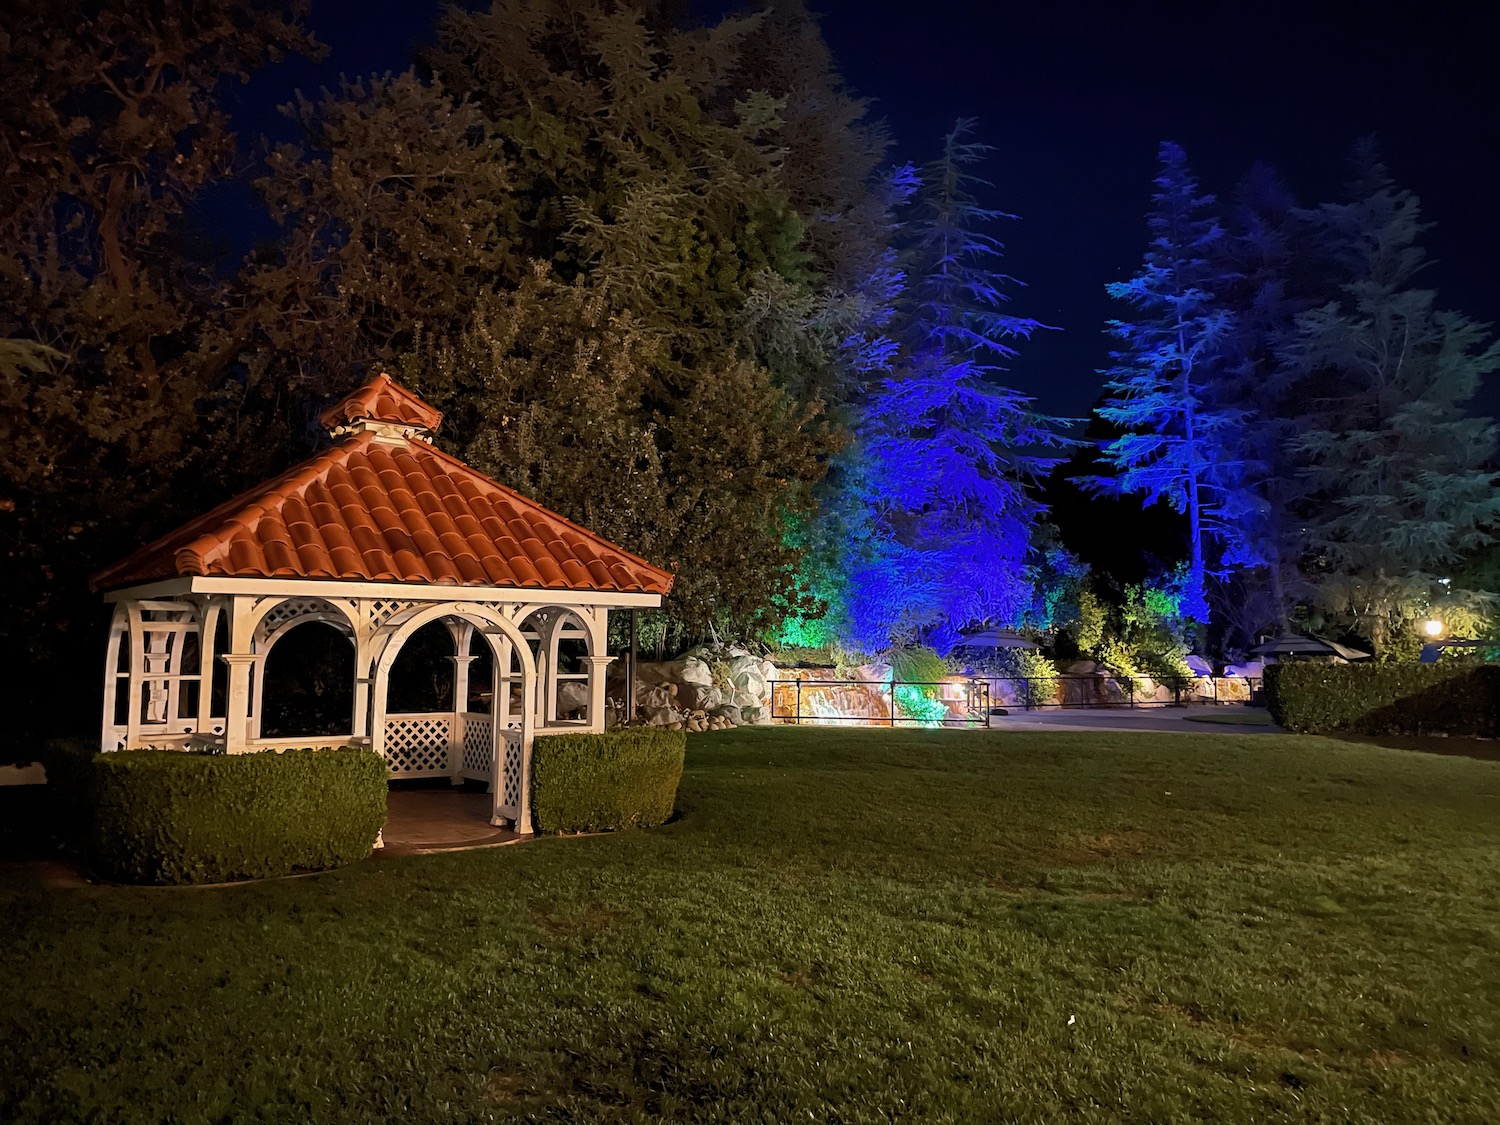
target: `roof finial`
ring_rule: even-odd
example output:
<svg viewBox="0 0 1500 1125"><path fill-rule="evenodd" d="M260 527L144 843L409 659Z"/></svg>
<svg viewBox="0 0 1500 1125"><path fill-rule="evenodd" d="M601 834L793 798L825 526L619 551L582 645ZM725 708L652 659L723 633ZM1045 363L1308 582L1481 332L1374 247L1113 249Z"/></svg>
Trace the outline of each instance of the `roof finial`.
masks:
<svg viewBox="0 0 1500 1125"><path fill-rule="evenodd" d="M382 371L357 390L328 409L319 418L334 438L354 433L369 432L378 440L398 443L413 439L429 441L441 425L442 413L396 382Z"/></svg>

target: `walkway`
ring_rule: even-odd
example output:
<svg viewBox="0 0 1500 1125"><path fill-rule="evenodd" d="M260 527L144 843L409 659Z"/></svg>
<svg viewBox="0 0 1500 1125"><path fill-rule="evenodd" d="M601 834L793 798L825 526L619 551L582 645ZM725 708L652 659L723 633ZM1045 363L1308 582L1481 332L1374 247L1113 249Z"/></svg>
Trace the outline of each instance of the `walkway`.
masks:
<svg viewBox="0 0 1500 1125"><path fill-rule="evenodd" d="M990 729L1007 730L1136 731L1204 735L1285 733L1275 725L1234 725L1189 720L1189 716L1213 713L1244 713L1250 709L1236 705L1224 705L1218 708L1206 706L1137 708L1119 707L1038 709L1033 711L1013 710L1006 716L993 716Z"/></svg>
<svg viewBox="0 0 1500 1125"><path fill-rule="evenodd" d="M492 827L489 822L492 797L474 789L444 788L392 789L388 795L387 821L382 834L384 846L375 853L377 857L416 854L502 845L528 839L509 829Z"/></svg>

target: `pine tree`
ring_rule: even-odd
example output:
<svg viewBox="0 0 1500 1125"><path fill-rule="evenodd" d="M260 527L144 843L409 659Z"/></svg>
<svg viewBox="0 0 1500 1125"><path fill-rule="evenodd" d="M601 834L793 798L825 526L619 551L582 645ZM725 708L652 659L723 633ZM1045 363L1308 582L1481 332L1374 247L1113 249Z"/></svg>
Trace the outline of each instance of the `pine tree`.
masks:
<svg viewBox="0 0 1500 1125"><path fill-rule="evenodd" d="M426 60L433 75L369 80L294 112L308 126L308 144L276 153L264 191L289 228L285 251L256 279L267 308L267 354L282 357L284 378L328 394L371 362L406 365L423 391L456 411L449 433L467 419L494 444L491 461L501 479L519 478L571 514L585 514L579 486L611 494L610 456L629 457L640 472L617 465L628 486L594 506L621 543L679 572L669 609L692 634L726 626L739 633L798 601L788 529L810 512L812 490L841 441L823 400L846 394L854 361L870 337L869 317L842 297L832 275L837 238L820 237L815 255L798 195L787 182L785 96L747 86L754 17L682 33L663 17L662 5L593 0L499 0L488 8L451 7ZM847 106L824 123L804 107L796 158L807 163L848 124ZM623 367L579 359L564 347L570 333L607 351L618 343L610 325L628 325L632 343ZM527 359L531 334L548 341L547 363L591 385L565 389ZM547 466L519 427L533 415L559 436ZM597 450L581 439L588 426L564 417L567 403L598 414ZM521 341L499 354L481 337L501 338L524 323ZM514 384L479 377L491 359L516 375ZM535 396L535 411L519 409L517 386ZM467 406L470 393L494 398Z"/></svg>
<svg viewBox="0 0 1500 1125"><path fill-rule="evenodd" d="M1269 627L1287 630L1295 603L1307 593L1299 572L1301 549L1297 531L1305 489L1286 444L1297 428L1303 385L1278 359L1277 351L1295 329L1296 318L1315 304L1327 290L1326 256L1315 228L1302 217L1294 196L1272 168L1258 163L1240 184L1227 210L1225 232L1210 258L1218 303L1229 315L1215 387L1217 403L1240 412L1241 468L1236 482L1246 495L1238 526L1220 558L1220 572L1209 588L1218 644L1229 649L1244 649Z"/></svg>
<svg viewBox="0 0 1500 1125"><path fill-rule="evenodd" d="M1162 499L1187 516L1189 527L1189 567L1182 612L1199 623L1208 623L1207 576L1227 544L1242 542L1237 533L1255 507L1255 496L1243 487L1247 476L1242 437L1243 410L1222 402L1223 350L1230 318L1216 299L1214 257L1225 235L1213 213L1214 197L1201 194L1180 146L1165 142L1148 224L1151 240L1141 272L1128 281L1109 284L1109 294L1133 307L1134 319L1109 321L1109 331L1121 344L1108 375L1107 400L1097 413L1130 431L1103 449L1116 475L1095 481L1100 490L1142 494L1148 504Z"/></svg>
<svg viewBox="0 0 1500 1125"><path fill-rule="evenodd" d="M1492 530L1500 520L1500 493L1492 463L1498 435L1493 421L1468 416L1464 408L1484 376L1500 368L1500 347L1487 328L1460 314L1436 309L1436 293L1414 284L1427 259L1419 240L1426 230L1415 195L1398 187L1366 146L1357 155L1359 172L1348 203L1323 205L1307 217L1320 227L1342 279L1338 298L1298 316L1295 335L1281 348L1280 361L1307 385L1307 410L1288 447L1301 462L1310 501L1303 512L1305 567L1317 606L1382 646L1404 618L1421 611L1447 573L1473 552L1494 542Z"/></svg>
<svg viewBox="0 0 1500 1125"><path fill-rule="evenodd" d="M1004 214L979 205L973 191L984 184L970 170L990 149L965 139L973 122L961 120L945 139L941 156L923 170L915 215L903 232L908 282L897 315L902 352L894 371L869 396L859 428L863 494L871 514L870 532L852 569L850 616L854 642L867 649L918 637L945 650L967 624L988 620L1016 622L1026 613L1032 587L1028 567L1032 530L1041 510L1027 488L1054 463L1045 451L1064 443L1054 422L1035 413L1028 398L996 381L1002 365L1015 355L1013 344L1042 327L1038 321L1006 312L1008 278L997 268L1004 247L984 229Z"/></svg>

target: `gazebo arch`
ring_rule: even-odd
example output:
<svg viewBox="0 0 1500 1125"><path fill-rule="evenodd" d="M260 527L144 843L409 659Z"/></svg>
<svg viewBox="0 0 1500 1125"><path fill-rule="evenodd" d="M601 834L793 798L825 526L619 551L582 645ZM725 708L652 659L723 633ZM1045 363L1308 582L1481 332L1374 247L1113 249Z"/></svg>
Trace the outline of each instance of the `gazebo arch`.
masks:
<svg viewBox="0 0 1500 1125"><path fill-rule="evenodd" d="M520 663L521 709L515 729L508 726L500 692L494 691L491 714L483 727L479 716L461 709L466 703L455 686L453 725L436 729L429 741L435 762L441 754L442 769L412 770L411 774L445 775L461 780L469 760L467 753L472 747L471 726L483 730L488 742L487 772L493 798L492 823L512 822L519 832L530 832L529 791L530 760L535 728L535 709L531 702L537 669L521 629L494 608L473 603L453 603L428 606L394 626L373 667L373 747L391 760L385 743L400 730L393 728L386 710L390 672L404 644L425 624L455 617L468 623L484 636L490 648L496 685L508 682L512 659Z"/></svg>
<svg viewBox="0 0 1500 1125"><path fill-rule="evenodd" d="M671 588L672 576L468 467L430 444L441 414L382 373L322 415L335 443L312 459L218 507L96 576L92 583L114 606L106 658L102 749L193 748L239 753L362 742L383 751L397 776L483 777L495 793L494 815L529 829L529 764L533 737L561 730L603 730L608 612L613 609L656 607ZM277 739L261 738L266 656L286 632L309 620L331 621L352 640L356 676L348 737ZM409 770L394 758L386 702L391 667L410 635L435 619L455 622L454 712L429 724L421 770ZM499 721L467 708L468 639L476 631L485 638L498 678L522 684L520 714L510 716L508 692L491 707ZM558 718L555 689L568 679L586 685L588 704L582 721ZM557 646L566 639L584 642L583 672L560 673ZM486 739L490 749L484 771L477 764ZM227 646L218 644L219 622L227 623Z"/></svg>

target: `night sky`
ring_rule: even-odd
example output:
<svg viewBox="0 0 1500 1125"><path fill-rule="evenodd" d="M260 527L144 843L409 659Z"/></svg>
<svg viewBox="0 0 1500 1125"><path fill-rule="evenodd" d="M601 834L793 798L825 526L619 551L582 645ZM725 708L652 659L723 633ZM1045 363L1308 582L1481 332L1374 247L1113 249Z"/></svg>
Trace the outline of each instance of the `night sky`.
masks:
<svg viewBox="0 0 1500 1125"><path fill-rule="evenodd" d="M1274 164L1306 204L1338 197L1348 151L1361 135L1375 134L1398 182L1418 193L1435 228L1425 242L1435 260L1428 277L1443 303L1483 320L1500 320L1495 261L1500 257L1500 208L1493 203L1500 176L1500 74L1491 57L1500 46L1500 5L1411 3L1401 11L1370 5L1125 4L875 3L868 0L815 0L827 39L853 92L872 99L893 134L892 161L927 160L957 116L979 118L978 137L997 149L984 173L996 185L991 204L1021 217L1003 227L1008 270L1027 286L1015 296L1015 310L1060 328L1023 346L1009 379L1054 414L1083 417L1098 395L1107 348L1101 325L1113 311L1103 285L1130 275L1144 250L1144 220L1158 141L1170 139L1184 145L1206 189L1227 193L1256 159ZM312 27L331 52L321 65L295 60L267 69L236 95L242 132L291 135L272 110L295 90L336 84L338 74L404 69L418 44L431 39L439 5L421 0L313 0ZM694 14L710 21L739 5L718 0L696 0ZM1478 402L1485 413L1500 414L1500 387L1493 378Z"/></svg>

